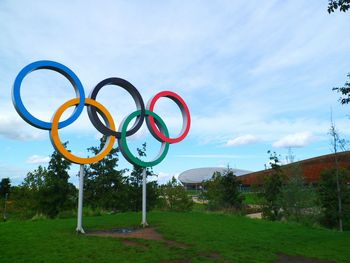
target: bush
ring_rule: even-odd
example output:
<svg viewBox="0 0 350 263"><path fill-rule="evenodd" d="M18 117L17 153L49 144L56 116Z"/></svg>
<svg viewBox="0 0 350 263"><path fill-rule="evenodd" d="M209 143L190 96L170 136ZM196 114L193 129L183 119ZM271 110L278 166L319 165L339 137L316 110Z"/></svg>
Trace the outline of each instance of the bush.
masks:
<svg viewBox="0 0 350 263"><path fill-rule="evenodd" d="M38 207L38 200L36 192L32 191L29 187L21 186L12 187L12 193L10 198L7 204L7 216L9 220L15 219L19 219L24 220L33 218L36 214L40 213Z"/></svg>
<svg viewBox="0 0 350 263"><path fill-rule="evenodd" d="M347 184L348 180L348 171L343 169L338 172L340 191L340 195L342 202L342 213L340 216L338 209L337 182L336 184L336 169L331 169L325 171L321 173L321 179L319 183L319 192L320 200L322 208L322 214L321 223L327 227L336 228L339 224L339 220L341 216L344 224L344 228L348 228L347 222L350 222L350 190Z"/></svg>
<svg viewBox="0 0 350 263"><path fill-rule="evenodd" d="M85 206L87 207L83 207L83 209L82 213L83 217L90 216L100 216L104 214L109 214L114 212L108 212L100 208L93 208L89 206ZM59 212L59 213L57 216L57 218L72 218L77 216L77 210L75 209L71 209L73 210L67 210Z"/></svg>
<svg viewBox="0 0 350 263"><path fill-rule="evenodd" d="M280 220L282 217L282 208L281 203L279 199L281 194L281 190L283 182L282 175L279 173L275 173L265 178L263 195L265 202L263 206L263 212L262 217L271 220Z"/></svg>
<svg viewBox="0 0 350 263"><path fill-rule="evenodd" d="M193 203L192 198L188 196L186 191L184 187L178 183L174 176L167 184L160 187L159 208L162 209L169 211L191 211L193 207Z"/></svg>
<svg viewBox="0 0 350 263"><path fill-rule="evenodd" d="M263 210L262 217L271 220L280 220L282 217L282 209L281 204L279 199L284 179L284 175L280 167L279 161L276 153L271 153L269 150L268 152L270 155L269 159L272 167L272 174L264 178L263 191L262 195L264 198L265 202L263 206Z"/></svg>
<svg viewBox="0 0 350 263"><path fill-rule="evenodd" d="M203 198L207 200L207 208L210 210L218 210L222 208L223 206L223 192L222 177L221 173L217 172L215 173L214 173L211 179L203 183L203 187L204 189L203 194Z"/></svg>
<svg viewBox="0 0 350 263"><path fill-rule="evenodd" d="M207 206L209 210L223 210L227 211L236 212L241 210L243 206L243 201L244 197L242 195L239 191L239 186L240 184L237 178L233 173L231 169L228 168L224 173L224 175L218 172L214 173L211 180L204 182L203 186L205 190L203 193L204 198L208 200Z"/></svg>
<svg viewBox="0 0 350 263"><path fill-rule="evenodd" d="M320 208L317 193L312 185L307 185L302 177L298 175L293 176L289 177L285 184L281 188L280 198L279 196L281 206L283 209L283 215L286 220L298 222L303 224L312 225L318 222L320 213Z"/></svg>

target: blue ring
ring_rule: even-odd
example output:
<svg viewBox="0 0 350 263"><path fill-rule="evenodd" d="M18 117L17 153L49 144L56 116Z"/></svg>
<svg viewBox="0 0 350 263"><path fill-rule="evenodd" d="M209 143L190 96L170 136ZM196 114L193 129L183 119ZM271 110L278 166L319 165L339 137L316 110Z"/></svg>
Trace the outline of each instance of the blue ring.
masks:
<svg viewBox="0 0 350 263"><path fill-rule="evenodd" d="M73 86L77 97L80 101L71 116L66 120L59 122L58 127L59 129L67 126L74 122L80 115L84 108L85 104L85 94L83 86L79 79L72 70L60 63L52 61L42 60L44 61L37 61L30 64L25 67L20 71L15 80L12 92L12 100L16 110L21 117L29 124L38 128L46 130L51 130L52 124L51 122L46 122L38 119L28 112L23 103L20 94L20 88L23 80L27 75L33 71L41 69L47 69L52 70L61 74L68 79Z"/></svg>

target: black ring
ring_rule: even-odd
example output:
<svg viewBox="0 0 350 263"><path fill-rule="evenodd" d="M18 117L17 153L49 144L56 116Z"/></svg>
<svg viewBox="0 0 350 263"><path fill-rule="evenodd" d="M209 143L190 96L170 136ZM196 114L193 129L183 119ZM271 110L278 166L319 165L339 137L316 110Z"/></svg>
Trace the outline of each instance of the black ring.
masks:
<svg viewBox="0 0 350 263"><path fill-rule="evenodd" d="M132 128L126 132L126 137L135 134L141 127L145 117L145 106L142 98L138 90L129 82L123 79L119 78L107 78L96 85L96 86L92 91L89 96L90 99L96 100L97 95L101 88L107 85L113 85L118 86L123 88L131 95L135 102L137 109L141 111L141 114L137 117L135 122ZM121 133L117 131L114 131L104 125L99 118L97 114L96 108L92 106L88 106L87 109L89 118L96 129L103 134L107 136L113 136L120 140L121 137Z"/></svg>

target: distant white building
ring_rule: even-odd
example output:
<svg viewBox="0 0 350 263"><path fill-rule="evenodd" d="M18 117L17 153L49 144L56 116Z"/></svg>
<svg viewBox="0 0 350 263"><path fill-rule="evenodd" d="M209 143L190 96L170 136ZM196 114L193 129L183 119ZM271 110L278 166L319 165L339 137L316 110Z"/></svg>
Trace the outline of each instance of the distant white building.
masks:
<svg viewBox="0 0 350 263"><path fill-rule="evenodd" d="M199 189L202 185L203 181L206 181L212 178L212 177L215 172L220 172L222 175L227 169L227 167L205 167L203 168L197 168L188 170L181 173L178 178L180 182L184 185L186 189L190 190L191 189ZM240 176L246 174L251 173L251 171L230 168L232 171L236 176Z"/></svg>

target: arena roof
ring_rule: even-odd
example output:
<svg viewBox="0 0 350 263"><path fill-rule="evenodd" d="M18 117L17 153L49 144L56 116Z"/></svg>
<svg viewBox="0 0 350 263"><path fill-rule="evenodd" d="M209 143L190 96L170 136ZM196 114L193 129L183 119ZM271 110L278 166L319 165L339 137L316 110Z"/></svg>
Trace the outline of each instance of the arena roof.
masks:
<svg viewBox="0 0 350 263"><path fill-rule="evenodd" d="M306 182L315 183L319 181L322 171L333 168L335 165L334 161L335 155L332 154L325 155L299 161L289 164L281 166L282 171L288 176L298 173L305 178ZM228 169L224 167L205 167L203 168L198 168L185 171L179 175L178 179L184 184L201 184L202 182L211 178L214 172L223 172ZM251 172L246 170L236 169L232 169L233 173L238 176L242 184L248 186L253 184L258 185L262 184L265 176L269 176L273 173L272 169L263 170L255 172ZM344 152L340 152L336 154L338 161L339 168L350 170L350 151L346 151ZM297 167L301 171L296 171ZM348 175L350 181L350 172Z"/></svg>
<svg viewBox="0 0 350 263"><path fill-rule="evenodd" d="M281 166L282 170L286 176L291 176L297 174L304 177L305 181L309 183L316 183L320 180L321 174L324 170L336 168L335 167L335 154L328 154L326 155L319 156L299 161L289 164ZM241 183L245 185L259 185L263 184L264 178L274 173L272 169L267 170L263 170L244 175L240 179ZM344 152L338 152L336 155L337 157L338 167L342 169L346 169L350 172L350 151L346 151ZM348 171L348 175L350 179L350 175Z"/></svg>
<svg viewBox="0 0 350 263"><path fill-rule="evenodd" d="M188 170L181 173L178 178L182 184L199 184L206 180L212 179L211 178L214 173L214 172L218 172L223 173L226 169L227 171L227 167L206 167L202 168L197 168ZM240 176L246 174L251 173L251 171L249 171L238 169L234 169L230 168L236 176Z"/></svg>

